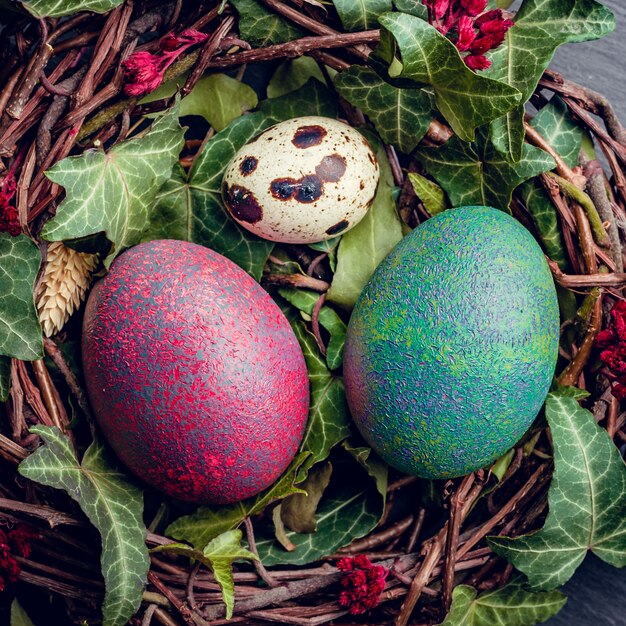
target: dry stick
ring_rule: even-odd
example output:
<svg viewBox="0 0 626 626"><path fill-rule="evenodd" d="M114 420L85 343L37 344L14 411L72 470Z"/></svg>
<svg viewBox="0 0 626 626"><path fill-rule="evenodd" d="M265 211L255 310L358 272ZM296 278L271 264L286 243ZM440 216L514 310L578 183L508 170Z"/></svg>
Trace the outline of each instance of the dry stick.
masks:
<svg viewBox="0 0 626 626"><path fill-rule="evenodd" d="M583 207L586 213L596 240L601 245L606 247L610 245L610 241L598 212L590 197L585 192L569 181L558 175L550 172L545 175L556 182L561 192L569 199Z"/></svg>
<svg viewBox="0 0 626 626"><path fill-rule="evenodd" d="M340 550L337 556L342 557L351 554L356 554L367 551L403 534L411 525L414 519L414 515L409 515L381 532L373 534L354 542L348 546Z"/></svg>
<svg viewBox="0 0 626 626"><path fill-rule="evenodd" d="M586 190L597 209L602 220L609 225L608 232L611 244L610 248L612 257L618 272L623 272L624 268L619 233L611 204L605 184L605 176L601 164L595 160L587 160L584 164L585 171L587 178L587 183Z"/></svg>
<svg viewBox="0 0 626 626"><path fill-rule="evenodd" d="M303 27L310 31L320 35L337 35L341 33L324 24L307 16L293 8L288 6L277 0L261 0L261 2L274 11L298 25ZM347 50L352 53L362 61L366 62L371 52L370 48L364 45L356 45Z"/></svg>
<svg viewBox="0 0 626 626"><path fill-rule="evenodd" d="M607 419L606 429L611 439L613 439L617 430L617 420L620 402L616 397L611 397Z"/></svg>
<svg viewBox="0 0 626 626"><path fill-rule="evenodd" d="M52 528L59 525L83 526L84 522L72 516L61 512L48 506L41 504L36 505L9 499L0 498L0 510L17 512L43 520ZM20 450L19 454L24 458L29 455L24 449L14 444Z"/></svg>
<svg viewBox="0 0 626 626"><path fill-rule="evenodd" d="M272 577L263 564L260 558L253 561L256 570L260 578L271 588L278 586L279 583ZM258 557L259 556L254 535L253 525L249 516L244 519L244 524L250 551Z"/></svg>
<svg viewBox="0 0 626 626"><path fill-rule="evenodd" d="M262 282L268 285L285 286L289 287L309 289L321 293L325 293L330 288L330 284L328 282L304 275L298 274L268 274L263 277Z"/></svg>
<svg viewBox="0 0 626 626"><path fill-rule="evenodd" d="M148 571L148 579L169 601L180 614L184 621L188 624L194 624L197 626L209 626L207 622L197 613L193 611L176 597L174 593L165 585L153 571Z"/></svg>
<svg viewBox="0 0 626 626"><path fill-rule="evenodd" d="M150 604L145 611L141 624L141 626L149 626L151 622L154 612L158 608L156 604Z"/></svg>
<svg viewBox="0 0 626 626"><path fill-rule="evenodd" d="M461 491L459 490L450 498L450 512L446 540L446 546L444 560L444 573L442 583L442 603L443 613L447 614L450 608L452 599L452 591L454 584L454 570L456 562L461 520L461 508L463 503L461 499Z"/></svg>
<svg viewBox="0 0 626 626"><path fill-rule="evenodd" d="M186 594L187 602L192 610L198 612L198 607L194 595L194 585L196 577L200 568L202 564L199 560L195 565L190 571L186 587Z"/></svg>
<svg viewBox="0 0 626 626"><path fill-rule="evenodd" d="M31 381L23 361L15 360L20 383L24 391L25 397L27 402L31 407L42 424L49 426L54 425L42 401L40 391Z"/></svg>
<svg viewBox="0 0 626 626"><path fill-rule="evenodd" d="M587 101L593 105L596 109L598 114L603 118L607 129L613 138L621 144L626 146L626 130L621 124L612 106L605 96L589 88L565 79L559 74L550 70L546 70L544 74L544 78L539 85L547 87L553 91L569 95L584 102Z"/></svg>
<svg viewBox="0 0 626 626"><path fill-rule="evenodd" d="M44 349L46 353L52 360L60 371L74 396L75 396L81 409L90 422L93 422L93 417L87 397L74 374L65 360L61 351L55 343L50 338L44 338Z"/></svg>
<svg viewBox="0 0 626 626"><path fill-rule="evenodd" d="M18 465L22 460L30 454L26 450L10 439L0 433L0 455L5 460Z"/></svg>
<svg viewBox="0 0 626 626"><path fill-rule="evenodd" d="M527 122L524 123L526 132L526 136L529 142L547 152L554 160L556 164L556 169L559 175L573 184L580 189L584 189L586 183L586 179L583 175L575 173L565 162L555 149L551 146L539 132Z"/></svg>
<svg viewBox="0 0 626 626"><path fill-rule="evenodd" d="M594 241L589 222L585 213L580 204L575 202L573 205L574 214L576 219L580 245L586 268L586 273L591 274L597 273L598 269L594 245Z"/></svg>
<svg viewBox="0 0 626 626"><path fill-rule="evenodd" d="M320 312L324 304L327 295L323 292L317 299L313 308L311 317L312 329L318 347L323 356L326 356L327 350L326 346L321 335L319 319Z"/></svg>
<svg viewBox="0 0 626 626"><path fill-rule="evenodd" d="M406 550L408 553L412 552L416 543L423 526L425 518L426 511L424 507L421 505L416 518L407 543Z"/></svg>
<svg viewBox="0 0 626 626"><path fill-rule="evenodd" d="M583 275L564 274L554 261L549 260L549 265L555 279L561 286L571 289L580 289L596 287L615 288L620 288L626 286L626 273L602 273Z"/></svg>
<svg viewBox="0 0 626 626"><path fill-rule="evenodd" d="M48 371L42 359L32 362L32 367L45 405L54 425L58 427L62 432L67 433L67 426L69 422L63 406L59 406L56 400L53 390L53 384Z"/></svg>
<svg viewBox="0 0 626 626"><path fill-rule="evenodd" d="M24 417L23 409L24 403L24 393L19 380L19 376L17 368L17 360L12 358L11 367L11 378L10 395L12 402L12 411L10 414L10 418L12 429L12 435L14 439L21 439L24 432L28 430L28 426Z"/></svg>
<svg viewBox="0 0 626 626"><path fill-rule="evenodd" d="M413 580L403 604L395 621L395 626L406 626L425 586L427 585L433 570L437 564L442 554L447 534L447 523L432 540L424 561ZM468 515L472 505L482 489L482 483L478 484L470 491L475 479L475 475L471 474L464 478L459 488L459 498L462 503L461 521Z"/></svg>
<svg viewBox="0 0 626 626"><path fill-rule="evenodd" d="M585 336L579 350L574 358L558 378L558 382L564 386L572 386L577 384L579 378L591 355L592 350L594 346L596 337L600 329L602 320L602 294L598 291L597 298L593 307L592 312Z"/></svg>

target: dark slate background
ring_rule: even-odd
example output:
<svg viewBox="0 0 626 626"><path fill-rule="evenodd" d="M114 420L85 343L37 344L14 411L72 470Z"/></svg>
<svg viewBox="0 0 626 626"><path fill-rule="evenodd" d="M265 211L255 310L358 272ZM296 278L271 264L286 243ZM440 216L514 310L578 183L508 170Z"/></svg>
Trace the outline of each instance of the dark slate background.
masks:
<svg viewBox="0 0 626 626"><path fill-rule="evenodd" d="M602 0L603 4L611 8L616 15L617 29L613 34L600 41L566 45L558 49L551 67L569 79L590 87L604 94L610 99L622 121L626 125L626 0ZM620 570L610 567L594 556L589 555L575 575L565 586L564 590L569 599L564 609L552 619L546 622L546 626L626 626L626 568Z"/></svg>

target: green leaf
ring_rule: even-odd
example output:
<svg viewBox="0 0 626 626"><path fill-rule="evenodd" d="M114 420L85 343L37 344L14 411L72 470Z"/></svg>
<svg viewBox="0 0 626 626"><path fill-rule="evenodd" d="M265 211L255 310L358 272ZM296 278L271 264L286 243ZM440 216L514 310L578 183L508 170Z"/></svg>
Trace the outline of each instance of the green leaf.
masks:
<svg viewBox="0 0 626 626"><path fill-rule="evenodd" d="M425 4L423 4L422 0L394 0L394 5L397 11L409 14L424 20L428 21L428 10Z"/></svg>
<svg viewBox="0 0 626 626"><path fill-rule="evenodd" d="M309 453L301 453L292 462L281 478L268 489L254 497L228 506L201 506L193 514L181 517L167 527L166 534L176 539L186 541L198 548L205 545L220 534L241 524L245 518L260 513L271 503L284 498L290 494L302 492L295 484L299 471L303 464L309 457Z"/></svg>
<svg viewBox="0 0 626 626"><path fill-rule="evenodd" d="M484 205L507 211L511 200L512 192L522 182L554 167L555 163L549 155L538 148L528 145L524 145L523 158L519 163L510 163L494 146L482 129L477 135L475 143L466 143L455 136L440 148L421 148L416 151L416 155L428 172L444 188L453 206Z"/></svg>
<svg viewBox="0 0 626 626"><path fill-rule="evenodd" d="M349 457L344 456L335 463L332 479L318 507L316 517L317 528L315 533L297 533L293 531L287 532L287 537L297 548L289 553L275 540L272 523L256 526L257 546L261 560L267 566L282 564L304 565L334 552L339 548L348 544L353 540L366 535L376 526L384 510L384 498L366 472Z"/></svg>
<svg viewBox="0 0 626 626"><path fill-rule="evenodd" d="M16 597L11 604L10 626L34 626L32 621L24 609L20 604Z"/></svg>
<svg viewBox="0 0 626 626"><path fill-rule="evenodd" d="M513 448L509 450L498 459L494 462L490 469L490 473L496 477L498 482L500 482L506 473L515 455L515 449Z"/></svg>
<svg viewBox="0 0 626 626"><path fill-rule="evenodd" d="M123 0L21 0L21 4L36 18L53 17L60 17L84 11L88 11L96 13L106 13L122 3Z"/></svg>
<svg viewBox="0 0 626 626"><path fill-rule="evenodd" d="M10 390L11 368L11 359L7 357L0 356L0 402L4 402L8 399Z"/></svg>
<svg viewBox="0 0 626 626"><path fill-rule="evenodd" d="M390 76L408 78L420 84L432 85L438 107L456 134L465 141L473 141L476 128L500 117L520 103L521 95L518 90L503 83L474 73L465 64L453 43L425 21L417 17L402 13L386 13L379 20L383 28L381 32L381 44L377 51L390 65ZM402 61L395 57L394 39Z"/></svg>
<svg viewBox="0 0 626 626"><path fill-rule="evenodd" d="M303 86L282 96L262 101L259 107L264 114L274 122L278 122L297 117L315 115L333 118L337 116L337 102L326 86L314 78L310 78Z"/></svg>
<svg viewBox="0 0 626 626"><path fill-rule="evenodd" d="M531 126L536 129L556 151L570 168L577 166L585 132L572 118L566 105L559 97L555 96L551 101L538 112L530 122Z"/></svg>
<svg viewBox="0 0 626 626"><path fill-rule="evenodd" d="M300 450L309 452L311 455L301 470L299 480L303 480L309 468L316 463L326 459L334 446L350 435L351 420L347 404L343 379L331 373L318 349L315 339L306 329L302 321L294 315L292 309L283 306L283 311L290 322L302 349L306 361L310 383L310 405L307 426Z"/></svg>
<svg viewBox="0 0 626 626"><path fill-rule="evenodd" d="M327 348L326 359L328 367L332 370L339 368L342 363L343 348L345 343L347 329L346 325L334 309L328 306L324 306L320 309L319 316L319 322L329 333L330 337ZM279 291L280 295L300 310L311 316L315 305L320 295L311 291L299 289L281 288Z"/></svg>
<svg viewBox="0 0 626 626"><path fill-rule="evenodd" d="M567 600L565 595L557 591L537 593L525 590L517 579L505 586L495 590L486 592L478 596L476 590L466 585L459 585L453 589L451 611L441 626L492 626L496 624L506 624L506 626L531 626L545 621L559 612Z"/></svg>
<svg viewBox="0 0 626 626"><path fill-rule="evenodd" d="M232 0L231 2L239 15L239 30L241 38L255 47L264 47L269 45L283 43L303 36L304 32L274 12L264 7L256 0Z"/></svg>
<svg viewBox="0 0 626 626"><path fill-rule="evenodd" d="M306 56L300 57L286 61L280 64L272 76L267 87L267 94L268 98L275 98L286 94L296 90L305 85L310 78L314 78L324 85L325 78L318 64L312 57ZM331 74L337 73L332 68L327 68Z"/></svg>
<svg viewBox="0 0 626 626"><path fill-rule="evenodd" d="M273 247L273 243L257 237L237 225L224 208L221 197L221 184L224 170L237 151L272 123L260 112L238 118L209 141L197 160L186 181L183 169L178 166L174 171L173 176L159 192L155 206L150 217L149 233L162 237L172 237L194 242L208 247L226 256L259 280L266 261Z"/></svg>
<svg viewBox="0 0 626 626"><path fill-rule="evenodd" d="M201 115L217 131L222 130L238 117L257 106L258 100L256 93L250 86L223 73L217 73L201 78L189 94L181 100L179 117L190 115ZM163 84L156 90L141 99L140 104L144 104L172 96L185 81L179 78Z"/></svg>
<svg viewBox="0 0 626 626"><path fill-rule="evenodd" d="M350 31L356 31L377 28L377 19L384 12L391 11L392 7L392 0L332 0L345 30Z"/></svg>
<svg viewBox="0 0 626 626"><path fill-rule="evenodd" d="M24 360L34 360L43 357L42 333L34 303L34 285L41 263L41 255L37 246L26 236L13 237L6 233L0 233L0 327L0 354Z"/></svg>
<svg viewBox="0 0 626 626"><path fill-rule="evenodd" d="M428 212L432 216L439 214L448 208L446 197L442 188L432 181L417 173L411 172L407 175L416 194L421 201Z"/></svg>
<svg viewBox="0 0 626 626"><path fill-rule="evenodd" d="M352 309L364 286L380 262L402 238L402 225L397 213L393 195L393 178L386 154L380 143L369 137L371 145L375 147L380 169L380 179L373 203L365 217L353 228L342 237L338 249L337 268L327 295L328 300L334 302L347 309Z"/></svg>
<svg viewBox="0 0 626 626"><path fill-rule="evenodd" d="M569 580L586 555L589 549L606 562L617 567L626 566L626 468L619 452L604 429L600 428L589 411L580 407L576 399L567 392L550 393L546 402L546 416L553 439L555 469L548 496L549 512L543 528L534 533L514 539L495 537L489 538L489 544L494 551L508 560L528 577L529 583L533 588L553 589Z"/></svg>
<svg viewBox="0 0 626 626"><path fill-rule="evenodd" d="M568 42L581 42L599 38L615 30L615 20L610 10L593 0L524 0L515 18L515 25L508 31L504 44L490 54L492 65L484 74L518 89L522 95L519 107L494 122L494 144L512 161L523 159L522 148L524 138L523 117L523 105L533 93L543 72L550 62L557 47Z"/></svg>
<svg viewBox="0 0 626 626"><path fill-rule="evenodd" d="M435 100L432 94L423 89L398 88L384 81L373 69L357 66L353 66L338 75L334 81L338 93L352 104L360 108L371 120L380 136L387 143L393 145L408 155L417 145L426 133L435 114Z"/></svg>
<svg viewBox="0 0 626 626"><path fill-rule="evenodd" d="M354 446L352 441L346 439L341 446L355 459L374 481L379 492L386 499L388 473L388 466L369 446Z"/></svg>
<svg viewBox="0 0 626 626"><path fill-rule="evenodd" d="M67 196L57 209L56 216L45 224L41 235L50 242L83 238L103 232L114 247L105 262L109 266L114 257L124 249L139 242L149 222L149 215L159 189L169 178L184 141L183 131L178 122L178 107L174 107L157 120L147 134L118 144L107 153L100 150L90 150L79 156L67 157L45 172L47 177L65 188Z"/></svg>
<svg viewBox="0 0 626 626"><path fill-rule="evenodd" d="M305 493L292 494L281 503L281 518L285 525L293 531L301 533L311 533L316 531L317 525L315 515L320 501L330 482L333 469L332 464L327 461L318 464L311 469L305 481L298 485Z"/></svg>
<svg viewBox="0 0 626 626"><path fill-rule="evenodd" d="M177 543L162 545L152 549L151 552L166 552L181 555L201 562L212 571L216 581L220 587L226 608L226 619L231 619L235 602L234 593L234 581L232 567L233 562L240 559L259 560L256 555L241 546L242 534L240 530L229 530L214 538L200 551L185 544Z"/></svg>
<svg viewBox="0 0 626 626"><path fill-rule="evenodd" d="M93 525L98 529L102 540L101 567L106 589L103 607L103 626L123 626L139 608L149 566L148 552L145 544L146 530L142 519L143 511L142 492L122 473L111 466L104 447L97 439L88 448L80 465L76 458L69 439L56 427L36 426L31 428L30 432L40 435L46 445L39 448L20 464L19 471L25 477L42 484L66 491L78 504Z"/></svg>

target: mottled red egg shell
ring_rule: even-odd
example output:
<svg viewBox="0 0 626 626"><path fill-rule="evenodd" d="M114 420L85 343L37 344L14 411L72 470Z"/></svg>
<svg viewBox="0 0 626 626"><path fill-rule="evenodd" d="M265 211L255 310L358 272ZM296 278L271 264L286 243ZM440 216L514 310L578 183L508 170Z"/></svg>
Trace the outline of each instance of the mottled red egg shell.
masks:
<svg viewBox="0 0 626 626"><path fill-rule="evenodd" d="M108 275L95 286L88 300L83 331L82 351L88 394L101 429L120 459L142 480L178 499L226 505L251 496L270 486L290 464L303 437L309 406L309 385L304 357L288 322L269 295L247 273L226 258L206 248L185 242L162 240L139 244L116 259Z"/></svg>

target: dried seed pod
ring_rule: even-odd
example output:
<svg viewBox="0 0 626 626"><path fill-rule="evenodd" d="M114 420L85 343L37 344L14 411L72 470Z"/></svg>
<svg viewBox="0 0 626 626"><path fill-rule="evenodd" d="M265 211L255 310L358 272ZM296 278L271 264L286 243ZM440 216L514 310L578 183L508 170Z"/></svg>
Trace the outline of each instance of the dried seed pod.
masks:
<svg viewBox="0 0 626 626"><path fill-rule="evenodd" d="M45 336L50 337L60 331L74 311L78 308L85 297L86 292L91 280L92 274L97 265L97 255L78 252L66 246L61 242L53 242L49 244L43 278L36 293L36 304L40 320Z"/></svg>

